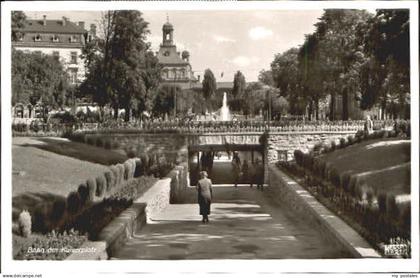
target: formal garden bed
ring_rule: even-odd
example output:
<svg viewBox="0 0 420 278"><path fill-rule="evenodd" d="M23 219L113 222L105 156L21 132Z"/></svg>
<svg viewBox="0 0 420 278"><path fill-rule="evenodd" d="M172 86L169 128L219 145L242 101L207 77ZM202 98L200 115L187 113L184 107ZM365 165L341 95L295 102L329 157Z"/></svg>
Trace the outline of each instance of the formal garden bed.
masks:
<svg viewBox="0 0 420 278"><path fill-rule="evenodd" d="M55 195L50 195L48 199L41 202L36 198L30 198L25 195L13 197L13 254L15 259L36 259L59 260L66 258L72 252L47 252L48 248L55 248L52 250L67 250L76 249L88 240L96 240L101 230L145 192L160 178L160 174L167 174L167 170L150 168L147 160L138 158L128 160L121 164L113 165L102 175L89 179L84 183L79 185L78 189L69 193L67 197Z"/></svg>
<svg viewBox="0 0 420 278"><path fill-rule="evenodd" d="M396 257L385 252L385 246L391 244L401 244L407 247L407 252L400 257L410 257L410 230L411 214L410 181L410 143L408 139L409 133L400 130L379 131L369 135L361 132L354 137L342 138L339 143L333 142L329 145L317 144L310 153L306 154L295 150L295 162L279 162L278 166L294 178L322 203L337 214L371 243L382 254L389 257Z"/></svg>

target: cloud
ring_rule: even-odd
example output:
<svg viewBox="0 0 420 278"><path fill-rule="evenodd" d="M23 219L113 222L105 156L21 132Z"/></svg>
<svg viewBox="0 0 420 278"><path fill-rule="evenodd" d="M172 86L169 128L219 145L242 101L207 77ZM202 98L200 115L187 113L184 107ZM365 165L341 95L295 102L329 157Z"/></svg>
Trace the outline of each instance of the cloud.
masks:
<svg viewBox="0 0 420 278"><path fill-rule="evenodd" d="M258 57L251 57L241 56L237 56L232 60L230 61L234 64L241 67L245 67L250 65L252 63L260 61Z"/></svg>
<svg viewBox="0 0 420 278"><path fill-rule="evenodd" d="M213 38L217 43L225 43L236 42L236 40L226 37L218 35L214 35Z"/></svg>
<svg viewBox="0 0 420 278"><path fill-rule="evenodd" d="M273 31L264 27L258 26L257 27L251 28L248 33L249 37L253 40L258 40L265 39L273 35Z"/></svg>

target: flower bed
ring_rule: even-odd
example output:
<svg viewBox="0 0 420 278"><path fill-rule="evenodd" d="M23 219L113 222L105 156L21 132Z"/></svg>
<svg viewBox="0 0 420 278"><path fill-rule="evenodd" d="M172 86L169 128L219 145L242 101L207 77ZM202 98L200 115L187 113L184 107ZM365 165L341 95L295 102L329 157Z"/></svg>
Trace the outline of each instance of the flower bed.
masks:
<svg viewBox="0 0 420 278"><path fill-rule="evenodd" d="M52 232L44 236L34 235L29 238L22 238L17 236L13 236L14 259L19 260L63 260L73 252L73 250L77 250L83 243L87 241L87 236L81 234L72 230L68 233L66 232L59 234Z"/></svg>
<svg viewBox="0 0 420 278"><path fill-rule="evenodd" d="M56 235L55 233L64 234L74 230L83 235L90 240L95 240L102 229L124 210L131 206L132 202L139 197L153 185L158 180L153 176L145 176L142 165L141 159L129 159L125 163L111 166L104 174L96 178L88 179L86 183L80 185L77 191L73 191L65 198L57 196L47 202L43 202L34 207L23 208L29 212L22 212L14 207L13 214L13 231L15 235L24 235L29 243L36 247L52 244L57 245L55 241L68 241L66 237ZM16 256L21 259L64 259L69 253L65 255L50 254L46 257L41 254L36 255L27 254L28 244L22 245L17 244L15 252ZM50 234L58 239L52 240ZM29 239L35 238L34 243Z"/></svg>
<svg viewBox="0 0 420 278"><path fill-rule="evenodd" d="M295 163L282 162L277 164L290 174L299 177L299 181L309 191L323 203L338 214L342 216L366 238L380 250L384 245L396 240L410 246L410 232L411 210L409 193L403 188L394 187L390 188L386 187L386 182L373 183L373 179L375 170L370 170L370 176L363 176L349 170L337 169L337 162L332 162L322 157L336 150L346 148L358 142L362 142L376 138L386 138L390 136L396 136L397 132L380 132L365 136L363 137L351 137L341 140L339 144L333 143L329 146L318 146L309 154L303 153L299 150L295 151ZM387 171L381 169L377 171L382 176L403 180L400 176L410 171L410 164L404 163L396 167L381 166L387 162L372 161L372 167L386 167ZM388 139L380 139L385 142L393 142ZM344 158L344 153L336 156ZM354 166L357 162L347 162ZM370 161L362 161L366 164ZM406 256L410 256L409 252Z"/></svg>

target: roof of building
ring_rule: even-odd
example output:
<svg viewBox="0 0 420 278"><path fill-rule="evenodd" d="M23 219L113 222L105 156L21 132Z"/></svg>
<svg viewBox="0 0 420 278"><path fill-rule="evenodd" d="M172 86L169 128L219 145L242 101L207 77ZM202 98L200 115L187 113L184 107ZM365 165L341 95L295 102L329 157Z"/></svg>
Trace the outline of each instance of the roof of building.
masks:
<svg viewBox="0 0 420 278"><path fill-rule="evenodd" d="M172 24L168 22L166 22L163 26L162 28L166 30L173 30L174 28Z"/></svg>
<svg viewBox="0 0 420 278"><path fill-rule="evenodd" d="M29 19L23 28L21 28L22 32L31 33L61 33L78 34L82 34L87 32L86 30L76 24L72 22L67 20L65 25L63 25L63 20L46 20L46 25L44 25L42 19L38 20L33 20Z"/></svg>

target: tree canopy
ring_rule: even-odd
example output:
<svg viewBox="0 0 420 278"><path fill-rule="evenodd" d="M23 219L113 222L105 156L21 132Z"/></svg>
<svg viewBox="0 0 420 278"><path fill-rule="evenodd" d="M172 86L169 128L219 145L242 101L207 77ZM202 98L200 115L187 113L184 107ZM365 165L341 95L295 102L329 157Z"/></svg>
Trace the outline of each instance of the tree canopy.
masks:
<svg viewBox="0 0 420 278"><path fill-rule="evenodd" d="M410 94L409 85L409 21L408 10L378 10L375 17L364 10L325 10L316 27L315 31L311 34L306 35L304 43L298 48L292 48L276 56L271 64L271 69L274 85L280 90L280 94L288 99L290 105L288 110L292 114L306 114L310 117L319 118L319 110L327 100L329 106L326 112L330 120L348 120L350 103L358 100L359 107L364 110L379 107L383 113L382 117L387 116L408 118ZM338 102L341 106L337 107Z"/></svg>
<svg viewBox="0 0 420 278"><path fill-rule="evenodd" d="M68 90L68 77L60 61L51 55L47 55L40 52L32 52L28 53L18 50L12 49L12 106L17 103L30 104L34 105L39 102L56 107L62 107L67 99L66 94Z"/></svg>
<svg viewBox="0 0 420 278"><path fill-rule="evenodd" d="M114 110L114 117L118 117L118 108L125 108L125 120L128 121L132 112L139 115L146 110L150 110L153 102L153 92L157 90L160 79L160 68L156 57L150 49L150 44L146 43L146 37L149 33L148 24L143 18L141 12L133 10L121 10L117 11L108 11L103 14L101 22L103 37L88 43L84 49L83 54L86 60L87 72L87 77L81 87L84 92L92 94L94 100L102 107L109 103Z"/></svg>
<svg viewBox="0 0 420 278"><path fill-rule="evenodd" d="M233 88L232 92L235 98L237 97L241 97L244 93L246 88L246 83L245 76L239 71L237 71L234 76L233 84Z"/></svg>

